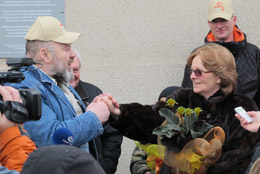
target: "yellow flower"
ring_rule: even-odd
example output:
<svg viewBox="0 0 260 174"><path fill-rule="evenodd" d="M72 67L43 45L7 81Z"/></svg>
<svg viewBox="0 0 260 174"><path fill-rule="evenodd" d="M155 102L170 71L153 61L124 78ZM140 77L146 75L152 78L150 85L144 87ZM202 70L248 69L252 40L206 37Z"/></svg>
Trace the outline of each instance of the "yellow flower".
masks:
<svg viewBox="0 0 260 174"><path fill-rule="evenodd" d="M184 115L185 109L185 108L181 106L182 107L178 107L177 109L177 113L182 115L183 113Z"/></svg>
<svg viewBox="0 0 260 174"><path fill-rule="evenodd" d="M197 106L194 110L194 111L197 115L198 117L201 111L202 113L202 109L198 107Z"/></svg>
<svg viewBox="0 0 260 174"><path fill-rule="evenodd" d="M179 104L173 99L171 98L166 101L166 106L172 107L176 104Z"/></svg>
<svg viewBox="0 0 260 174"><path fill-rule="evenodd" d="M193 110L189 108L186 108L185 111L185 115L190 116L192 114Z"/></svg>

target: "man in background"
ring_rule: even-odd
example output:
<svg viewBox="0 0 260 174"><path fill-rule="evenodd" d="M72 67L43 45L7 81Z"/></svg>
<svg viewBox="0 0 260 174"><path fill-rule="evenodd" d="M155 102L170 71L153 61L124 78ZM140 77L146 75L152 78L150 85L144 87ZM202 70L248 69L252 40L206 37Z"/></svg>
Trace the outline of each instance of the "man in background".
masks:
<svg viewBox="0 0 260 174"><path fill-rule="evenodd" d="M238 74L238 80L235 92L253 99L260 108L260 52L258 47L248 42L247 43L246 34L241 31L236 24L237 24L237 17L234 13L234 9L231 0L209 0L208 9L208 23L210 30L205 39L205 43L213 42L221 45L229 49L235 58L236 65L236 69ZM183 81L182 82L182 87L192 87L192 83L189 77L188 71L189 67L187 65L185 68Z"/></svg>
<svg viewBox="0 0 260 174"><path fill-rule="evenodd" d="M95 157L107 174L113 174L116 172L119 156L120 158L121 151L122 135L120 135L118 131L114 128L107 122L103 124L104 128L104 130L103 135L101 135L93 139L89 144L90 153ZM74 58L74 62L71 65L71 66L73 70L73 78L70 82L70 83L77 92L86 106L87 106L91 103L94 98L100 94L102 94L102 91L97 87L89 83L81 81L80 79L81 57L79 52L75 50L74 51L76 54ZM97 154L95 153L94 144L96 145Z"/></svg>

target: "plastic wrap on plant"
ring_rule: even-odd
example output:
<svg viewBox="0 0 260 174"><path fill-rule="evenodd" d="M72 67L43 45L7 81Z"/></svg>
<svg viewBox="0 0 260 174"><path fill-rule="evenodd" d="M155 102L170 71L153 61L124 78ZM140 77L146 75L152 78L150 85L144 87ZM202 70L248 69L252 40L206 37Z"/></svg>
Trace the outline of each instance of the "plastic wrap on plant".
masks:
<svg viewBox="0 0 260 174"><path fill-rule="evenodd" d="M148 157L147 158L146 160L147 164L151 171L153 171L157 174L159 173L160 169L161 168L165 153L165 147L161 145L153 144L141 144L140 142L136 141L135 142L135 143L138 147L146 152Z"/></svg>
<svg viewBox="0 0 260 174"><path fill-rule="evenodd" d="M192 140L185 145L180 152L173 152L165 149L165 153L163 162L167 165L172 167L172 174L202 174L206 173L208 168L212 165L217 162L221 155L222 151L222 147L225 140L225 134L222 128L218 127L214 127L202 138L196 138ZM160 138L158 138L158 145L161 145Z"/></svg>

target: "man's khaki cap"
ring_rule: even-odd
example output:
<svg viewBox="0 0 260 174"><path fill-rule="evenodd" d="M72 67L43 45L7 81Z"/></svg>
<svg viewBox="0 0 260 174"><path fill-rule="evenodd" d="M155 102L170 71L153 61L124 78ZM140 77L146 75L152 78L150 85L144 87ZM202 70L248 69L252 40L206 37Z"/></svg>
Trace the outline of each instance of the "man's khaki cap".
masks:
<svg viewBox="0 0 260 174"><path fill-rule="evenodd" d="M47 41L53 41L55 42L68 44L72 43L78 39L80 35L80 33L70 32L67 31L64 27L62 23L57 19L51 16L39 16L35 22L31 27L27 33L27 34L25 37L26 40L30 40Z"/></svg>
<svg viewBox="0 0 260 174"><path fill-rule="evenodd" d="M234 12L234 7L233 9L232 1L230 0L209 0L208 9L208 20L211 21L217 18L222 18L228 20L230 20L231 19Z"/></svg>

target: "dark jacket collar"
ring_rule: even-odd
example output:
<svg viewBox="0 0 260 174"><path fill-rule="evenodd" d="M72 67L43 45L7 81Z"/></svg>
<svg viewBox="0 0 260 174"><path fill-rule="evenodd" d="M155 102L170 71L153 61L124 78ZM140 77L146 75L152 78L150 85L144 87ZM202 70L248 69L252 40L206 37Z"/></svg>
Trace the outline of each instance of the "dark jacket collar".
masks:
<svg viewBox="0 0 260 174"><path fill-rule="evenodd" d="M220 102L224 100L229 96L232 94L229 94L225 96L221 89L218 90L218 91L207 99L204 98L204 96L202 96L199 94L197 94L192 91L190 92L194 93L192 94L199 98L202 98L200 99L206 101L204 102L216 103Z"/></svg>
<svg viewBox="0 0 260 174"><path fill-rule="evenodd" d="M83 100L91 98L90 97L87 93L87 91L85 88L84 90L83 83L80 79L79 82L76 88L75 89L81 98Z"/></svg>
<svg viewBox="0 0 260 174"><path fill-rule="evenodd" d="M235 25L234 27L234 31L233 32L235 37L235 41L227 42L220 41L216 41L214 36L213 35L211 31L210 30L204 40L204 43L214 42L215 43L225 47L235 56L240 49L245 46L246 42L247 44L246 34L241 31L238 27L238 26Z"/></svg>

